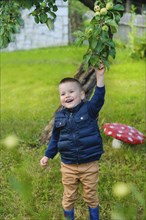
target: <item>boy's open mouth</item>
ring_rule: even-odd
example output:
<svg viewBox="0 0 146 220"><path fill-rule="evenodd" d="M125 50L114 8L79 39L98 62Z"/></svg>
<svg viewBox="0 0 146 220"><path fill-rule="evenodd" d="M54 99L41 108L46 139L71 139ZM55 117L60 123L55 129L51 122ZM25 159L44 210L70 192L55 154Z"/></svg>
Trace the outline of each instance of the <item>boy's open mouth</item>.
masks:
<svg viewBox="0 0 146 220"><path fill-rule="evenodd" d="M69 103L70 103L74 100L72 99L68 99L64 102Z"/></svg>

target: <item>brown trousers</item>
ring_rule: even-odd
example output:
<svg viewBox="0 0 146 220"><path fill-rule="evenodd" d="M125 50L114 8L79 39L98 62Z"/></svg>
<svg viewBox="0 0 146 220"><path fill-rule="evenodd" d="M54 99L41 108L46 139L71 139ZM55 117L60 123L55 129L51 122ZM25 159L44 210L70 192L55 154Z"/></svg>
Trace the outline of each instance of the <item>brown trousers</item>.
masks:
<svg viewBox="0 0 146 220"><path fill-rule="evenodd" d="M98 177L98 164L96 160L95 162L93 162L82 164L67 164L61 163L62 181L64 188L64 192L63 196L62 205L65 210L71 210L74 206L76 199L77 201L78 189L79 183L81 183L83 188L83 198L89 207L93 207L93 208L97 206L99 202L98 201L97 191Z"/></svg>

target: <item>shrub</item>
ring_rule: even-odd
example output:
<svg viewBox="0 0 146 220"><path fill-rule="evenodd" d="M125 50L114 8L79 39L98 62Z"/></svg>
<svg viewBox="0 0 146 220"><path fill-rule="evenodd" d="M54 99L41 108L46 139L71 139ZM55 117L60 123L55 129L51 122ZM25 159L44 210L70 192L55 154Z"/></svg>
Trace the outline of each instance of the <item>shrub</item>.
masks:
<svg viewBox="0 0 146 220"><path fill-rule="evenodd" d="M130 23L129 23L131 30L131 32L129 34L129 46L128 46L130 50L130 56L133 58L145 58L146 56L146 44L145 37L138 37L136 32L136 28L134 24L135 16L135 11L136 9L133 4L131 8L131 10L132 18Z"/></svg>

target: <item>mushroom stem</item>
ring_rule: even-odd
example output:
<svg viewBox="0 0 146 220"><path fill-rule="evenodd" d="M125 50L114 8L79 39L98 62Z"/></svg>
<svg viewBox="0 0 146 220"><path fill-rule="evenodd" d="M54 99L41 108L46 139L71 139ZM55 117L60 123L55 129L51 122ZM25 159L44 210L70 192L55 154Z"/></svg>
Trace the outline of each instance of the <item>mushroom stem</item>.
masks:
<svg viewBox="0 0 146 220"><path fill-rule="evenodd" d="M118 149L122 147L120 146L124 143L123 142L119 140L114 138L112 142L112 147L116 149Z"/></svg>

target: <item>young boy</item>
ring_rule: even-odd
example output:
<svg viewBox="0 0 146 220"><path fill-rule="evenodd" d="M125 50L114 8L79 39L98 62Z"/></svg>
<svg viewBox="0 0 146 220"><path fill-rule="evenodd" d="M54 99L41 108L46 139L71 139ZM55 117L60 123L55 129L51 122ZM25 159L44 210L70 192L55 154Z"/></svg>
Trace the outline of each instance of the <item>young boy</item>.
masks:
<svg viewBox="0 0 146 220"><path fill-rule="evenodd" d="M94 94L90 101L84 101L85 94L81 87L79 81L73 78L65 78L60 82L59 87L60 100L63 108L56 113L55 118L54 125L50 142L44 156L40 161L41 166L43 167L47 165L49 159L52 158L59 152L61 156L61 162L62 182L64 186L64 191L62 203L65 219L74 220L74 206L77 196L79 181L83 187L83 199L87 204L89 208L90 220L99 220L99 205L97 194L98 172L98 161L103 153L102 140L97 123L98 114L104 102L105 89L104 84L104 67L102 63L99 69L95 69L97 84Z"/></svg>

